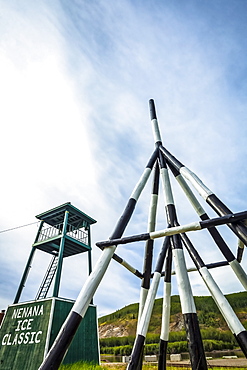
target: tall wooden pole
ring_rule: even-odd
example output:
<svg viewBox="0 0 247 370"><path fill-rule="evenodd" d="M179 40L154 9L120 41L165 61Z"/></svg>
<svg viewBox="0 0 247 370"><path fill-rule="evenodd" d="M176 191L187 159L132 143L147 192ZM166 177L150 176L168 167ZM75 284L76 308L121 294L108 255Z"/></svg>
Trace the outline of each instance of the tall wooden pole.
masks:
<svg viewBox="0 0 247 370"><path fill-rule="evenodd" d="M180 235L175 235L171 237L172 254L175 267L179 293L184 321L187 337L192 370L207 370L207 364L202 341L196 309L187 271ZM165 210L167 219L167 223L171 226L177 226L178 223L171 185L165 159L162 153L160 152L159 158L161 177L165 200ZM155 110L154 101L150 99L150 105L151 119L153 126L154 137L156 144L160 147L162 144Z"/></svg>

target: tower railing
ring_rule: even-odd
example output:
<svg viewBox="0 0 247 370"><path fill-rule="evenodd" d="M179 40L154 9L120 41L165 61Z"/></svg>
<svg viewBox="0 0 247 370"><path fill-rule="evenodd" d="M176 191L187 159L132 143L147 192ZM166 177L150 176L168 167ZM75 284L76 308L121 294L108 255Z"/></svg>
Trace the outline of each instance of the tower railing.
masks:
<svg viewBox="0 0 247 370"><path fill-rule="evenodd" d="M61 223L56 225L47 227L43 227L39 235L38 242L40 242L53 238L62 234L63 223ZM67 230L66 235L72 237L72 238L77 240L82 243L88 245L88 235L87 231L84 230L86 229L79 229L74 226L75 225L67 224Z"/></svg>

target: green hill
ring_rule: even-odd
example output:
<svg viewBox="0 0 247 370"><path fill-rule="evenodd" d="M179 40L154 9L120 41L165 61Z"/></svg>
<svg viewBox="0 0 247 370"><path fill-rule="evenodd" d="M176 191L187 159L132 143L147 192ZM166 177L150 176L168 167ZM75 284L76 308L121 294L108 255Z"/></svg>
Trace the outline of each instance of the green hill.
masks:
<svg viewBox="0 0 247 370"><path fill-rule="evenodd" d="M102 353L112 353L129 354L135 337L138 313L138 303L131 304L108 315L99 318L99 330L101 347ZM211 296L198 296L194 297L201 331L204 342L205 350L222 349L231 349L237 347L237 343L234 337L230 331ZM180 352L187 347L186 336L183 323L183 317L181 313L181 308L179 296L171 296L171 303L170 330L170 353L179 351L177 347L179 343ZM161 317L163 298L156 299L148 332L146 349L147 353L156 353L159 340L159 336L161 327ZM245 328L247 328L247 292L241 292L227 295L226 297ZM171 350L172 342L176 348Z"/></svg>

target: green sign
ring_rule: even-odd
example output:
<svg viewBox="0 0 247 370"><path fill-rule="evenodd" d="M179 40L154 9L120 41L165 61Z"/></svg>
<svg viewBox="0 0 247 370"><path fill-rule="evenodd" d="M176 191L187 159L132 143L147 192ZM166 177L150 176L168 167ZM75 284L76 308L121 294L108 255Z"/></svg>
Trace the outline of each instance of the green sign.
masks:
<svg viewBox="0 0 247 370"><path fill-rule="evenodd" d="M47 332L51 309L51 300L44 300L13 305L8 307L0 332L0 368L3 370L12 369L10 370L20 369L37 370L40 364L42 363L47 340Z"/></svg>
<svg viewBox="0 0 247 370"><path fill-rule="evenodd" d="M42 363L45 355L51 346L68 314L73 306L73 301L70 301L53 297L46 299L12 305L8 307L0 332L0 370L37 370ZM76 333L65 358L63 363L71 363L82 360L89 362L99 363L99 348L97 324L97 316L96 307L90 305L85 316L80 325Z"/></svg>

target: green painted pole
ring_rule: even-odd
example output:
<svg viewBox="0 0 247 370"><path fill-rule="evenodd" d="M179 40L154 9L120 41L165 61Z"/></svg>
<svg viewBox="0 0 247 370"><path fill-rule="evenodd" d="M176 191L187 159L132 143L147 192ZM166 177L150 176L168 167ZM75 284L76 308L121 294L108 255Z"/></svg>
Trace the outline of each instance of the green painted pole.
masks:
<svg viewBox="0 0 247 370"><path fill-rule="evenodd" d="M25 283L27 279L31 266L32 261L33 259L34 253L36 249L35 247L32 247L32 249L27 262L23 275L21 281L19 285L19 287L14 300L13 303L14 304L18 303L23 289L25 287Z"/></svg>
<svg viewBox="0 0 247 370"><path fill-rule="evenodd" d="M69 212L67 211L65 211L64 221L63 226L62 233L59 250L58 261L57 269L55 279L53 291L53 297L58 297L60 283L62 268L63 259L63 255L65 243L65 239L67 228L68 218Z"/></svg>
<svg viewBox="0 0 247 370"><path fill-rule="evenodd" d="M91 249L91 238L90 225L88 225L88 245L90 248L88 254L88 263L89 275L92 271L92 264Z"/></svg>
<svg viewBox="0 0 247 370"><path fill-rule="evenodd" d="M92 271L92 260L91 249L88 252L88 264L89 276ZM91 238L90 225L88 225L88 246L91 248ZM93 296L92 299L90 303L93 304Z"/></svg>
<svg viewBox="0 0 247 370"><path fill-rule="evenodd" d="M34 252L36 251L36 247L33 246L28 259L24 272L15 297L13 304L14 304L18 303L23 289L29 273L31 267L32 259L33 261ZM38 240L42 227L43 227L44 221L41 221L39 227L34 243L36 243Z"/></svg>

